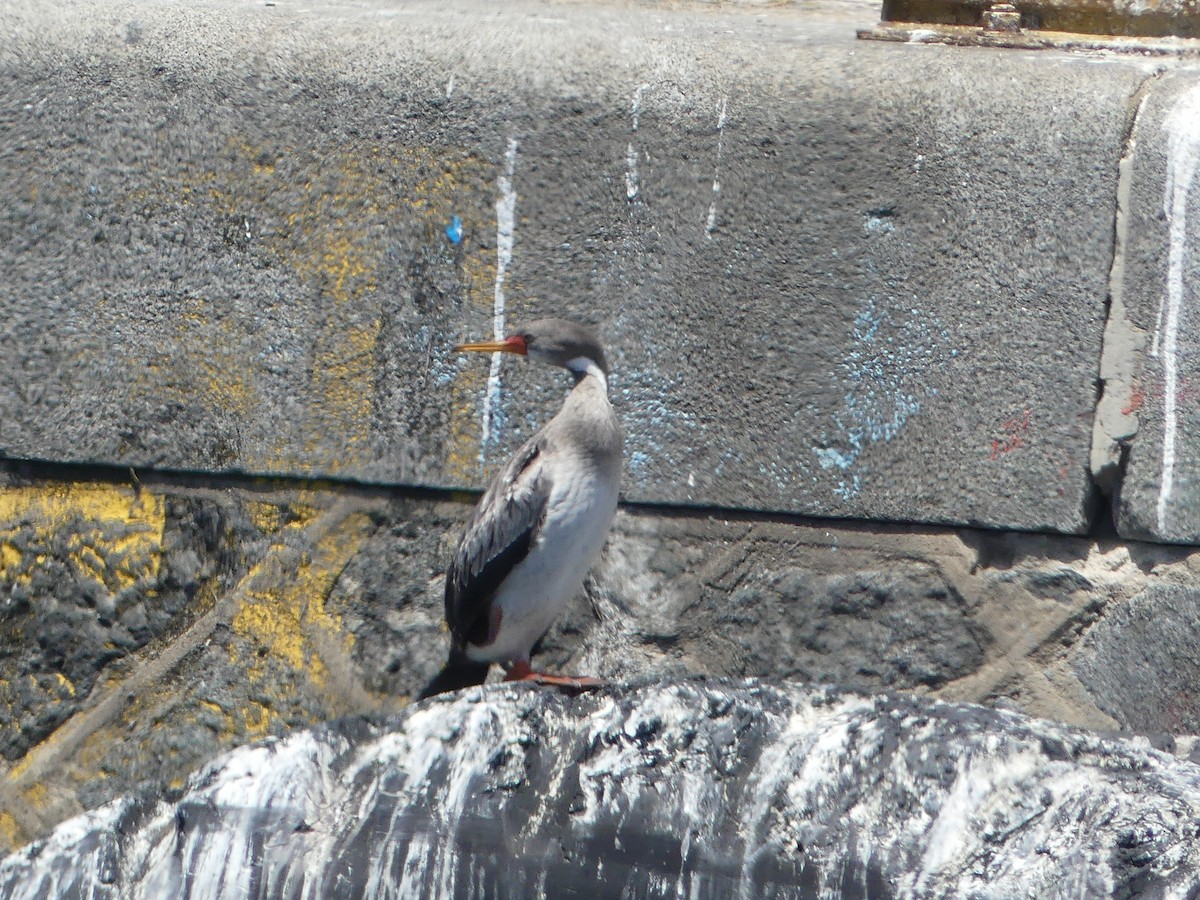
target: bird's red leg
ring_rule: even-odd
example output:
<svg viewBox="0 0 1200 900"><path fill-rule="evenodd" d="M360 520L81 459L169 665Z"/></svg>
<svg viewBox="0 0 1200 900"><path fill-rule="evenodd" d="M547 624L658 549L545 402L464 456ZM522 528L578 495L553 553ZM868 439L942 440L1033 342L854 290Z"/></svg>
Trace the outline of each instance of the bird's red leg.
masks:
<svg viewBox="0 0 1200 900"><path fill-rule="evenodd" d="M541 685L555 687L568 692L578 692L595 689L604 685L604 681L595 678L583 676L560 676L537 672L533 671L528 660L517 660L512 663L505 676L504 681L526 681Z"/></svg>

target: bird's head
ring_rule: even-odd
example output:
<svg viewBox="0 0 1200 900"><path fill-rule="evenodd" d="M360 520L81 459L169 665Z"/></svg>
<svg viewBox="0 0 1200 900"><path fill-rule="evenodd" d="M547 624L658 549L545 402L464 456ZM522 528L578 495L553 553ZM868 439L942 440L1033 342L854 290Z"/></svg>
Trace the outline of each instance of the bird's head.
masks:
<svg viewBox="0 0 1200 900"><path fill-rule="evenodd" d="M588 328L568 320L549 318L535 321L501 340L470 342L455 346L456 351L501 352L518 354L546 364L563 367L580 377L587 373L589 364L596 366L604 376L608 376L608 366L604 351L598 339Z"/></svg>

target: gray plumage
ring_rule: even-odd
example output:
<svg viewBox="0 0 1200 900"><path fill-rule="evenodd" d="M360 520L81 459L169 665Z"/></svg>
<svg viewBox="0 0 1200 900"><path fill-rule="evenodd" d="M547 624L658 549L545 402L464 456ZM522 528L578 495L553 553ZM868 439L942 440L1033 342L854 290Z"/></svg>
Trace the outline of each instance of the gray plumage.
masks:
<svg viewBox="0 0 1200 900"><path fill-rule="evenodd" d="M517 353L538 361L569 369L577 383L558 414L516 452L504 468L497 473L468 521L446 574L445 613L452 637L448 664L422 693L422 697L483 682L490 662L511 663L513 672L527 672L532 647L579 588L586 573L601 550L616 507L621 471L622 430L607 396L607 360L598 339L581 325L558 319L540 320L504 340L462 345L460 349Z"/></svg>

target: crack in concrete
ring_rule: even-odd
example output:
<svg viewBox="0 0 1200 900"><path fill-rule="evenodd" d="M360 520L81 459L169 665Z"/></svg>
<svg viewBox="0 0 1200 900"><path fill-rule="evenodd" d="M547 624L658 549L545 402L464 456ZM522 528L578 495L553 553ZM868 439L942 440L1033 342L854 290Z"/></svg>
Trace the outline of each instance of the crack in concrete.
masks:
<svg viewBox="0 0 1200 900"><path fill-rule="evenodd" d="M1092 502L1100 509L1112 506L1119 494L1125 474L1129 443L1136 437L1139 426L1137 411L1140 404L1140 392L1136 377L1147 342L1146 334L1130 318L1125 296L1125 273L1134 159L1142 115L1153 88L1168 70L1163 65L1144 80L1133 97L1132 110L1118 167L1118 177L1113 232L1113 249L1104 330L1097 382L1098 394L1094 418L1089 471L1092 482ZM1116 527L1098 515L1091 529Z"/></svg>

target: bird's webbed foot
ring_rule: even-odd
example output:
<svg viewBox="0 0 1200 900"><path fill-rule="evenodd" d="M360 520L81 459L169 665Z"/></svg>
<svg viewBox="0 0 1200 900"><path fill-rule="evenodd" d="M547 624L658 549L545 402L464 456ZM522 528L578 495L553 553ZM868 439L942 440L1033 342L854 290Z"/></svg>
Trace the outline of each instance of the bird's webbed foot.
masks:
<svg viewBox="0 0 1200 900"><path fill-rule="evenodd" d="M507 682L529 682L558 689L571 695L597 689L607 683L603 680L587 676L563 676L533 671L528 661L516 661L509 667L504 679Z"/></svg>

